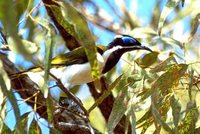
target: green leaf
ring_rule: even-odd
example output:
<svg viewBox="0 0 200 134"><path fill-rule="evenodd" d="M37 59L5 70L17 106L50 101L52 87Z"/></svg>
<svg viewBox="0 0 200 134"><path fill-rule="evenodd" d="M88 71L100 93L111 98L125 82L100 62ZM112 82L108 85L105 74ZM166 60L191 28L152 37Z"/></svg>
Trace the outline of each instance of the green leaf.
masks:
<svg viewBox="0 0 200 134"><path fill-rule="evenodd" d="M63 12L64 17L74 26L76 34L76 38L82 46L84 46L86 54L90 63L92 70L92 75L94 79L95 80L100 78L100 73L97 60L95 59L97 58L96 51L95 40L94 42L93 36L89 29L86 21L83 15L68 2L65 2L62 7L64 8L61 8Z"/></svg>
<svg viewBox="0 0 200 134"><path fill-rule="evenodd" d="M13 108L14 113L16 120L17 121L21 121L20 115L20 111L18 106L17 101L11 89L10 91L10 81L3 68L3 66L1 60L0 61L0 85L1 85L0 87L1 91L5 94L10 102ZM22 128L21 124L16 124L16 129L17 133L21 133L23 134L24 132Z"/></svg>
<svg viewBox="0 0 200 134"><path fill-rule="evenodd" d="M193 101L189 102L187 106L187 110L188 110L183 120L178 127L178 130L180 131L178 131L180 134L191 133L191 134L194 133L195 129L195 124L197 121L199 116L198 107L197 108L195 102L191 102Z"/></svg>
<svg viewBox="0 0 200 134"><path fill-rule="evenodd" d="M147 98L152 94L155 89L159 89L157 90L162 92L161 93L173 87L185 73L185 72L187 69L188 65L186 64L175 64L171 66L166 70L166 72L160 76L157 80L156 79L149 90L148 88L148 90L145 94L141 96L141 100L143 100Z"/></svg>
<svg viewBox="0 0 200 134"><path fill-rule="evenodd" d="M0 133L2 133L4 125L5 125L4 122L6 110L6 101L4 100L7 100L3 98L5 98L3 95L3 93L1 89L0 91L0 99L1 97L0 102Z"/></svg>
<svg viewBox="0 0 200 134"><path fill-rule="evenodd" d="M45 56L45 63L46 61L44 69L45 72L44 77L44 82L43 89L42 87L44 93L44 97L47 98L49 89L48 88L49 73L51 62L52 54L53 44L51 36L47 36L46 47L46 52L47 52Z"/></svg>
<svg viewBox="0 0 200 134"><path fill-rule="evenodd" d="M160 111L160 113L159 112L156 107L154 103L152 102L151 104L152 114L154 118L154 121L155 119L157 123L158 122L167 132L172 133L172 129L167 125L168 124L164 122L162 118L161 114L159 114L162 113L167 114L168 109L166 109L165 105L163 108L163 106L159 109Z"/></svg>
<svg viewBox="0 0 200 134"><path fill-rule="evenodd" d="M106 132L107 133L109 134L113 132L114 129L123 116L127 109L128 105L128 103L130 99L128 96L128 92L127 87L124 87L123 90L121 90L119 94L115 100L111 113L109 117L107 125Z"/></svg>
<svg viewBox="0 0 200 134"><path fill-rule="evenodd" d="M149 120L149 118L151 115L151 108L149 108L147 112L138 120L137 121L136 123L137 125L143 123L141 122L145 122L148 118Z"/></svg>
<svg viewBox="0 0 200 134"><path fill-rule="evenodd" d="M182 7L184 7L185 0L182 0Z"/></svg>
<svg viewBox="0 0 200 134"><path fill-rule="evenodd" d="M181 106L179 102L178 101L177 99L176 101L174 94L170 99L170 104L172 109L173 121L175 128L176 129L177 129L180 118Z"/></svg>
<svg viewBox="0 0 200 134"><path fill-rule="evenodd" d="M136 134L136 118L137 120L135 113L135 109L134 105L136 104L132 104L129 111L128 112L126 117L129 118L126 120L128 120L128 126L130 122L129 120L128 119L130 118L131 116L131 124L132 134ZM127 125L127 129L128 131L128 127Z"/></svg>
<svg viewBox="0 0 200 134"><path fill-rule="evenodd" d="M74 37L77 37L77 34L75 30L75 26L72 24L70 22L67 18L64 18L67 16L63 16L63 11L65 11L65 8L62 4L62 2L54 1L56 3L49 5L45 4L45 6L49 7L56 18L55 18L59 24L59 25L63 27L63 29L67 31L68 33ZM64 10L62 9L60 8L64 8Z"/></svg>
<svg viewBox="0 0 200 134"><path fill-rule="evenodd" d="M150 27L141 27L137 28L137 27L133 29L130 34L131 35L136 38L144 38L157 36L157 34L155 30L154 30Z"/></svg>
<svg viewBox="0 0 200 134"><path fill-rule="evenodd" d="M168 0L166 4L161 13L160 20L159 18L158 30L158 34L161 35L162 29L162 28L167 17L174 9L178 4L180 1L181 0Z"/></svg>
<svg viewBox="0 0 200 134"><path fill-rule="evenodd" d="M114 89L116 87L121 80L123 75L120 75L108 88L108 90L105 90L103 94L97 99L93 105L89 108L88 113L89 113L97 106L101 103L102 103L103 100L108 96L109 96L113 88Z"/></svg>
<svg viewBox="0 0 200 134"><path fill-rule="evenodd" d="M153 53L149 53L144 56L145 57L139 58L135 60L138 65L142 68L143 68L143 69L148 67L154 63L158 60L158 54L160 53L156 52L151 52Z"/></svg>
<svg viewBox="0 0 200 134"><path fill-rule="evenodd" d="M199 13L193 18L192 22L192 26L191 31L186 43L190 42L194 36L197 31L198 27L200 23L199 19L200 21L200 13Z"/></svg>
<svg viewBox="0 0 200 134"><path fill-rule="evenodd" d="M41 129L35 119L34 118L30 125L29 132L27 133L32 134L41 134Z"/></svg>
<svg viewBox="0 0 200 134"><path fill-rule="evenodd" d="M46 100L47 109L48 121L48 122L52 122L53 118L54 108L55 107L53 103L53 99L49 94Z"/></svg>
<svg viewBox="0 0 200 134"><path fill-rule="evenodd" d="M17 14L17 20L19 21L20 18L25 11L28 5L28 3L32 0L18 0L20 1L15 1L16 10Z"/></svg>
<svg viewBox="0 0 200 134"><path fill-rule="evenodd" d="M2 129L1 134L12 134L13 133L11 129L4 123L2 125Z"/></svg>
<svg viewBox="0 0 200 134"><path fill-rule="evenodd" d="M27 133L28 127L29 126L27 126L30 112L29 112L25 113L25 114L21 116L21 121L18 121L17 124L21 124L23 128L25 133Z"/></svg>
<svg viewBox="0 0 200 134"><path fill-rule="evenodd" d="M175 63L176 63L176 61L174 57L172 56L169 57L164 61L157 65L149 71L151 72L149 73L154 73L162 71L165 71L167 67L168 69L169 67L170 66Z"/></svg>
<svg viewBox="0 0 200 134"><path fill-rule="evenodd" d="M17 23L18 25L17 17L17 13L16 8L14 4L15 4L12 0L8 0L6 1L0 1L0 19L2 22L6 32L8 32L8 33L13 41L13 42L8 45L10 45L14 47L17 52L23 55L24 57L25 58L30 60L31 59L32 61L32 55L25 49L27 48L22 47L22 45L23 43L18 34L18 30Z"/></svg>

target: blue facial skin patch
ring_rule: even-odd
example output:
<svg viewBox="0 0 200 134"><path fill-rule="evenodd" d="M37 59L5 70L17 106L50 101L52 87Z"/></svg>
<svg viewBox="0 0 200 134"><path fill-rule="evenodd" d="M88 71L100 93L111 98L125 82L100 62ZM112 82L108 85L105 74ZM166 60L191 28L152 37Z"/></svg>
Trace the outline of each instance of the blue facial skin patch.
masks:
<svg viewBox="0 0 200 134"><path fill-rule="evenodd" d="M126 43L126 45L131 44L129 45L137 43L137 40L131 37L125 36L126 37L122 37L122 39L125 45Z"/></svg>

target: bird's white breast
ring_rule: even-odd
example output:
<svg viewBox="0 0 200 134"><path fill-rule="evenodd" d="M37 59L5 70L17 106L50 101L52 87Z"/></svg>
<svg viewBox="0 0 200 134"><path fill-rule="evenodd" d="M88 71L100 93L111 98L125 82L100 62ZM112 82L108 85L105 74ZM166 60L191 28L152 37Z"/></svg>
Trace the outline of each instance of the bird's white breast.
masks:
<svg viewBox="0 0 200 134"><path fill-rule="evenodd" d="M76 85L80 85L86 83L92 82L93 80L91 73L91 67L89 62L82 64L76 64L61 68L53 68L50 70L52 74L53 74L59 78L64 85L65 87L70 88L72 86ZM101 72L104 66L104 60L102 56L98 53L97 54L97 59L99 67L99 71Z"/></svg>
<svg viewBox="0 0 200 134"><path fill-rule="evenodd" d="M91 67L89 62L82 64L76 64L64 67L55 68L51 68L50 71L51 73L59 79L60 79L63 84L66 88L70 88L72 86L76 85L80 85L86 83L92 82L93 80L91 73ZM35 82L40 85L43 85L44 81L43 77L44 75L44 71L40 72L34 73L33 72L29 72L27 73L31 79ZM97 54L97 59L99 67L99 71L101 72L104 66L105 62L104 63L104 59L98 52Z"/></svg>

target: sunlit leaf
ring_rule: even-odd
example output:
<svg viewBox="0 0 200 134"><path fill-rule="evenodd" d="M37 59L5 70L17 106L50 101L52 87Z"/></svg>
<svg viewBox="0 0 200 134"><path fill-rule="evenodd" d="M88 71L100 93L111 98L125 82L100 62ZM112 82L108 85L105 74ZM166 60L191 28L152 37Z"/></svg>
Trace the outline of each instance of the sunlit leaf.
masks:
<svg viewBox="0 0 200 134"><path fill-rule="evenodd" d="M26 40L22 40L24 46L30 54L36 54L34 53L38 52L39 48L40 49L38 45L36 43Z"/></svg>
<svg viewBox="0 0 200 134"><path fill-rule="evenodd" d="M98 64L96 58L96 48L94 40L92 34L89 29L86 21L83 15L69 3L67 2L63 4L64 8L62 8L63 13L64 17L66 17L69 22L74 26L77 36L75 36L79 41L82 46L84 46L85 50L86 53L89 61L92 68L92 75L94 79L98 79L100 78L100 74Z"/></svg>
<svg viewBox="0 0 200 134"><path fill-rule="evenodd" d="M187 70L188 65L184 64L173 64L175 65L168 67L170 68L167 68L166 72L163 74L155 81L154 82L149 90L142 96L141 100L143 100L147 98L152 94L155 89L157 89L164 92L164 91L169 89L176 85L178 81L183 75L184 75L186 70Z"/></svg>
<svg viewBox="0 0 200 134"><path fill-rule="evenodd" d="M149 71L152 73L154 73L166 70L167 67L168 69L169 65L176 63L176 61L174 57L172 56L169 57L164 61L157 65Z"/></svg>
<svg viewBox="0 0 200 134"><path fill-rule="evenodd" d="M47 36L46 47L46 52L47 52L45 56L45 62L46 60L44 71L45 69L44 80L44 84L43 88L44 96L46 99L48 95L48 89L49 91L48 86L49 74L50 66L52 55L53 44L51 35L49 36Z"/></svg>
<svg viewBox="0 0 200 134"><path fill-rule="evenodd" d="M196 106L195 102L189 102L188 105L187 110L188 110L183 120L178 127L179 133L183 134L184 133L194 133L195 129L195 124L198 119L199 115L198 108Z"/></svg>
<svg viewBox="0 0 200 134"><path fill-rule="evenodd" d="M165 123L164 119L163 121L163 116L166 117L167 115L166 116L168 109L169 111L169 103L164 103L168 105L164 106L163 104L159 109L160 110L157 109L154 103L150 103L153 104L151 106L152 110L152 114L154 118L155 121L156 119L156 123L157 121L159 125L160 124L167 132L172 133L172 130L167 123Z"/></svg>
<svg viewBox="0 0 200 134"><path fill-rule="evenodd" d="M21 39L18 34L18 29L17 25L18 23L17 18L17 14L15 10L14 2L11 0L7 0L9 1L0 1L0 19L2 22L5 29L5 31L9 33L10 37L13 41L14 42L8 45L10 45L14 47L17 52L21 54L27 59L32 59L32 55L23 47L22 47L21 43L22 45L23 43Z"/></svg>
<svg viewBox="0 0 200 134"><path fill-rule="evenodd" d="M187 42L186 40L187 43L190 42L197 31L198 27L200 23L200 13L198 13L195 17L192 22L192 28L189 36Z"/></svg>
<svg viewBox="0 0 200 134"><path fill-rule="evenodd" d="M48 121L51 122L53 119L53 114L54 110L53 99L50 95L48 95L46 100L47 108Z"/></svg>
<svg viewBox="0 0 200 134"><path fill-rule="evenodd" d="M131 31L130 35L131 35L136 38L143 38L152 37L157 35L156 31L149 27L141 27L139 28L135 28Z"/></svg>
<svg viewBox="0 0 200 134"><path fill-rule="evenodd" d="M153 53L149 53L144 56L145 57L139 58L135 60L138 65L142 68L147 68L148 67L157 61L158 55L160 53L156 52L151 52Z"/></svg>
<svg viewBox="0 0 200 134"><path fill-rule="evenodd" d="M128 94L127 88L125 87L124 87L119 94L114 103L111 114L110 115L108 120L106 132L109 134L113 132L114 129L123 116L127 109L128 103L130 98L129 98L127 94Z"/></svg>
<svg viewBox="0 0 200 134"><path fill-rule="evenodd" d="M149 108L147 112L138 120L137 121L136 123L137 125L142 123L146 121L148 120L146 119L148 119L152 116L151 113L151 108ZM140 125L140 127L141 127L141 126Z"/></svg>
<svg viewBox="0 0 200 134"><path fill-rule="evenodd" d="M11 89L10 91L10 81L3 68L3 66L1 60L0 61L0 85L1 85L0 87L1 91L5 94L10 102L14 110L13 109L15 117L17 121L20 121L21 120L20 115L20 113L16 98L15 97L13 92L12 91ZM17 124L16 126L16 130L18 133L22 132L23 134L23 130L21 124Z"/></svg>
<svg viewBox="0 0 200 134"><path fill-rule="evenodd" d="M161 35L162 29L163 26L165 21L166 21L167 16L171 13L178 4L180 0L168 0L162 12L161 13L160 20L159 18L158 30L158 34Z"/></svg>

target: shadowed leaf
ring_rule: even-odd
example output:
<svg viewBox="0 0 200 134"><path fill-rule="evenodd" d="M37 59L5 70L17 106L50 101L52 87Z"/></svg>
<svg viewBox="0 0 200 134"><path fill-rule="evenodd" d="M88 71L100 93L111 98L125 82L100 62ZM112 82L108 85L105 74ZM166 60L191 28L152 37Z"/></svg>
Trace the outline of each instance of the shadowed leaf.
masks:
<svg viewBox="0 0 200 134"><path fill-rule="evenodd" d="M41 129L35 119L34 118L30 125L29 132L29 134L41 134Z"/></svg>
<svg viewBox="0 0 200 134"><path fill-rule="evenodd" d="M156 52L151 52L153 53L149 53L144 56L144 57L136 59L136 63L142 68L143 68L143 69L148 67L154 63L158 60L157 57L158 59L158 54L160 53Z"/></svg>
<svg viewBox="0 0 200 134"><path fill-rule="evenodd" d="M128 94L127 87L124 87L120 92L114 103L111 114L110 114L107 125L107 130L105 131L109 134L112 133L114 129L123 116L127 109L128 104L130 97L129 99Z"/></svg>

